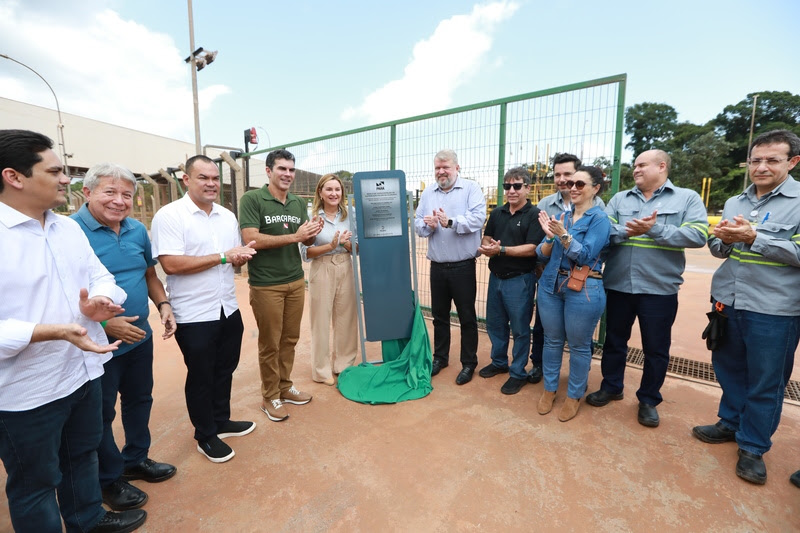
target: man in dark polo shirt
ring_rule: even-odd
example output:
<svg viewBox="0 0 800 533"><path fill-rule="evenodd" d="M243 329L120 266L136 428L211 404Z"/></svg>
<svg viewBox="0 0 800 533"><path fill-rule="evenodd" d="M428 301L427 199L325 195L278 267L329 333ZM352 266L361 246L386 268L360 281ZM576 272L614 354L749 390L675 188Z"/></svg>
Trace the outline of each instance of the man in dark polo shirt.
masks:
<svg viewBox="0 0 800 533"><path fill-rule="evenodd" d="M489 258L490 277L487 297L486 326L492 345L491 356L492 362L480 370L479 375L485 379L503 373L511 374L501 389L502 394L515 394L528 382L525 370L531 340L530 327L533 311L533 299L537 280L533 273L536 262L536 247L543 238L544 234L538 221L539 209L531 204L527 197L530 189L530 176L525 168L517 167L505 173L503 186L508 203L493 209L486 226L479 251ZM509 329L513 336L512 361L510 367L508 361Z"/></svg>
<svg viewBox="0 0 800 533"><path fill-rule="evenodd" d="M298 243L311 245L322 227L319 217L309 218L305 201L288 192L295 176L295 157L287 150L274 150L266 158L266 170L269 183L260 189L246 192L240 201L239 221L243 238L255 242L256 253L249 265L250 302L259 330L259 362L262 385L262 410L272 422L285 420L289 415L283 403L302 405L311 401L312 396L295 388L291 379L296 344L299 337L305 297L305 283Z"/></svg>

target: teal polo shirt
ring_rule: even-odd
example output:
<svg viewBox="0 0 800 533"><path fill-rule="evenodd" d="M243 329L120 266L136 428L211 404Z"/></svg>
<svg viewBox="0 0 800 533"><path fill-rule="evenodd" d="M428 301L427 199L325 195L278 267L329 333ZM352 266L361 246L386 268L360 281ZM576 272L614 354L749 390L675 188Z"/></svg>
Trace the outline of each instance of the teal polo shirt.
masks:
<svg viewBox="0 0 800 533"><path fill-rule="evenodd" d="M85 203L76 214L69 216L78 223L86 235L93 250L103 264L115 278L117 284L129 295L123 307L125 311L120 316L136 316L140 317L133 324L146 332L145 338L134 344L122 343L116 351L112 352L114 357L121 356L151 337L152 331L148 321L149 312L148 291L145 276L146 269L157 264L152 257L151 243L145 226L140 222L129 217L122 221L119 235L108 227L101 224L94 218ZM110 343L117 340L108 335Z"/></svg>

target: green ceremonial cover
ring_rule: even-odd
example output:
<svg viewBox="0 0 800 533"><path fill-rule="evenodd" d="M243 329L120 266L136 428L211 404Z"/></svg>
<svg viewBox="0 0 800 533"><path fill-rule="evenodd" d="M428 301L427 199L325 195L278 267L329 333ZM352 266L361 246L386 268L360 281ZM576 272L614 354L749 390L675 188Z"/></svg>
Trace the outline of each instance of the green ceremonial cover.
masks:
<svg viewBox="0 0 800 533"><path fill-rule="evenodd" d="M432 391L431 380L432 354L426 325L419 306L416 305L411 335L410 339L382 341L383 364L377 365L366 363L345 369L340 375L338 381L338 389L344 397L353 401L370 404L388 404L418 399L428 395Z"/></svg>

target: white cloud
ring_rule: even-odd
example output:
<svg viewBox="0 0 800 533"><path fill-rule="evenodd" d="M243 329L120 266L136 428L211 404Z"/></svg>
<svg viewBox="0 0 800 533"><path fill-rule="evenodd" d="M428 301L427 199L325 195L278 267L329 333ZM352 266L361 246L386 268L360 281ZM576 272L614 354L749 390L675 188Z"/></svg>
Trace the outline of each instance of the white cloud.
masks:
<svg viewBox="0 0 800 533"><path fill-rule="evenodd" d="M93 1L83 7L80 19L72 18L70 24L65 24L63 18L43 9L43 3L58 9L60 5L38 0L30 3L8 2L0 8L0 35L8 36L5 54L24 63L37 71L50 83L57 95L62 112L75 114L131 128L188 140L193 137L192 100L188 69L182 54L170 36L152 31L135 22L122 19L117 12L107 8L108 2ZM0 96L52 108L55 104L52 95L44 84L26 69L0 58ZM201 109L208 109L216 97L231 92L226 85L204 86L200 92Z"/></svg>
<svg viewBox="0 0 800 533"><path fill-rule="evenodd" d="M430 37L419 42L414 46L412 59L405 68L403 77L392 81L368 95L360 106L346 108L341 115L342 119L347 120L364 117L372 124L443 109L449 106L456 89L478 73L493 42L493 35L499 23L513 15L519 7L517 3L505 0L475 6L469 15L456 15L440 23Z"/></svg>

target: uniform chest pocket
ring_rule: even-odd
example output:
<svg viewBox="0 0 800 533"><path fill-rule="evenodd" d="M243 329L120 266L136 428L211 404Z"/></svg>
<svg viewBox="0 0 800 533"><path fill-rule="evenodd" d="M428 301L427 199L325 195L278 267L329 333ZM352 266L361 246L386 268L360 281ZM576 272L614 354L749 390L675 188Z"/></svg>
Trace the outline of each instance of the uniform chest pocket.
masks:
<svg viewBox="0 0 800 533"><path fill-rule="evenodd" d="M790 240L795 233L795 226L786 224L780 224L769 222L761 224L756 227L757 232L763 233L768 236L771 237Z"/></svg>
<svg viewBox="0 0 800 533"><path fill-rule="evenodd" d="M676 209L658 209L657 216L657 222L662 224L680 226L682 219L681 221L682 214Z"/></svg>

